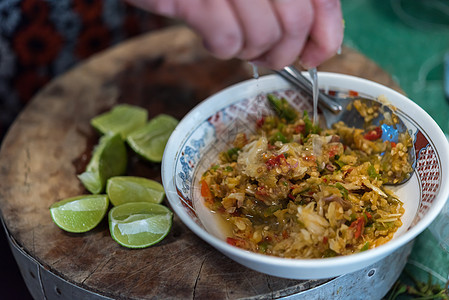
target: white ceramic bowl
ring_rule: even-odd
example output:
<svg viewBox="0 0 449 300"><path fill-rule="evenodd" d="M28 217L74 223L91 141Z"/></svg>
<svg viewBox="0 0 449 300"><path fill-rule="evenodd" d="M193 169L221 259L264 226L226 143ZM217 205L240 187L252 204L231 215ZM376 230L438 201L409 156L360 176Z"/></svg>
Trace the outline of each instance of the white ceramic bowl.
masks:
<svg viewBox="0 0 449 300"><path fill-rule="evenodd" d="M306 109L311 113L312 106L309 99L277 75L270 75L236 84L206 99L185 116L174 131L167 144L162 163L162 178L167 197L174 211L185 224L201 238L232 259L252 269L274 276L295 279L320 279L333 277L358 270L376 262L410 241L425 229L437 216L445 203L449 193L449 148L447 140L439 127L429 115L412 101L394 90L370 81L350 76L332 73L320 73L318 78L320 89L344 94L355 91L361 95L375 96L385 95L392 104L398 108L397 113L407 126L414 138L417 157L416 169L411 179L406 183L394 188L395 192L404 203L405 213L402 219L403 225L388 243L371 250L347 256L321 259L287 259L249 252L227 244L218 220L203 204L199 190L198 182L201 175L217 158L218 153L228 148L238 131L252 132L258 119L264 114L272 113L263 95L274 92L286 97L299 111Z"/></svg>

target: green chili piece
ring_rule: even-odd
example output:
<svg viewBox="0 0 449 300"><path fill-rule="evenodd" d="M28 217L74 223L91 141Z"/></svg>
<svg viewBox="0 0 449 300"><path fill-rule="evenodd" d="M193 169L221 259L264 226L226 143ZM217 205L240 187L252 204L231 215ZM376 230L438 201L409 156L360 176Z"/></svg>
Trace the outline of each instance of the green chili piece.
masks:
<svg viewBox="0 0 449 300"><path fill-rule="evenodd" d="M313 126L313 124L311 120L310 120L308 116L308 112L306 111L304 111L303 115L303 119L305 123L304 135L307 136L309 135Z"/></svg>
<svg viewBox="0 0 449 300"><path fill-rule="evenodd" d="M280 123L277 125L277 129L280 131L281 131L285 128L285 124L284 123Z"/></svg>
<svg viewBox="0 0 449 300"><path fill-rule="evenodd" d="M365 224L369 223L368 222L368 218L366 214L364 213L363 212L363 216L365 220Z"/></svg>
<svg viewBox="0 0 449 300"><path fill-rule="evenodd" d="M214 201L214 203L212 205L211 210L213 211L217 211L221 209L222 208L223 208L221 201Z"/></svg>
<svg viewBox="0 0 449 300"><path fill-rule="evenodd" d="M368 168L368 174L370 177L370 178L374 179L379 178L380 175L377 172L373 165L370 165Z"/></svg>
<svg viewBox="0 0 449 300"><path fill-rule="evenodd" d="M261 241L258 245L259 247L259 251L263 253L265 253L267 249L269 244L267 243L269 242L264 241L262 243Z"/></svg>
<svg viewBox="0 0 449 300"><path fill-rule="evenodd" d="M337 164L340 169L345 165L345 163L339 160L335 160L336 165Z"/></svg>
<svg viewBox="0 0 449 300"><path fill-rule="evenodd" d="M309 187L305 188L306 189L300 191L298 194L303 194L310 191L311 189L312 188Z"/></svg>
<svg viewBox="0 0 449 300"><path fill-rule="evenodd" d="M388 196L387 201L390 204L403 204L403 202L396 198L391 196Z"/></svg>
<svg viewBox="0 0 449 300"><path fill-rule="evenodd" d="M238 157L238 153L240 149L241 148L234 147L236 148L232 148L228 150L227 150L226 154L228 159L228 161L233 162L237 161Z"/></svg>
<svg viewBox="0 0 449 300"><path fill-rule="evenodd" d="M394 226L394 222L389 222L383 223L379 222L375 222L374 225L376 229L381 230L386 230L392 228Z"/></svg>
<svg viewBox="0 0 449 300"><path fill-rule="evenodd" d="M234 169L230 166L226 166L225 169L226 172L232 172L233 170Z"/></svg>
<svg viewBox="0 0 449 300"><path fill-rule="evenodd" d="M273 215L274 213L275 212L282 208L282 206L278 205L272 205L274 206L270 206L264 210L264 213L263 213L265 217L267 217Z"/></svg>
<svg viewBox="0 0 449 300"><path fill-rule="evenodd" d="M361 248L360 252L361 252L365 251L369 249L369 242L366 242L362 248Z"/></svg>
<svg viewBox="0 0 449 300"><path fill-rule="evenodd" d="M288 141L286 137L279 131L277 132L270 137L270 143L273 144L277 141L281 141L283 143L287 143Z"/></svg>
<svg viewBox="0 0 449 300"><path fill-rule="evenodd" d="M335 187L337 187L340 191L344 199L347 199L348 197L349 192L342 184L337 182L335 185Z"/></svg>
<svg viewBox="0 0 449 300"><path fill-rule="evenodd" d="M325 258L338 256L336 255L338 254L334 251L330 249L326 249L323 253L323 257Z"/></svg>
<svg viewBox="0 0 449 300"><path fill-rule="evenodd" d="M286 99L284 98L279 99L279 98L272 94L268 94L267 97L269 102L279 117L284 118L286 121L290 123L297 119L297 113L294 108L290 105Z"/></svg>
<svg viewBox="0 0 449 300"><path fill-rule="evenodd" d="M304 136L306 137L310 134L316 134L320 133L321 130L319 126L315 126L310 118L309 119L308 112L306 111L304 111L303 115L303 119L305 123Z"/></svg>
<svg viewBox="0 0 449 300"><path fill-rule="evenodd" d="M276 119L272 116L267 116L265 119L264 123L264 127L267 128L274 128L276 125Z"/></svg>
<svg viewBox="0 0 449 300"><path fill-rule="evenodd" d="M352 222L356 220L357 219L357 215L354 213L353 212L350 216L351 220L350 218L350 222Z"/></svg>

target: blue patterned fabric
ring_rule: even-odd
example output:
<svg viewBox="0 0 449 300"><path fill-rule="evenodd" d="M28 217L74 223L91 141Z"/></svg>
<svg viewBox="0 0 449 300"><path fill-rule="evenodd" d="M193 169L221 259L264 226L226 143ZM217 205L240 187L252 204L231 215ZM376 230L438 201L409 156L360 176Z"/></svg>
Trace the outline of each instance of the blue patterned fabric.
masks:
<svg viewBox="0 0 449 300"><path fill-rule="evenodd" d="M162 27L165 19L154 16L128 5L121 0L0 0L0 140L20 110L35 94L39 89L54 77L64 72L89 56L137 34Z"/></svg>

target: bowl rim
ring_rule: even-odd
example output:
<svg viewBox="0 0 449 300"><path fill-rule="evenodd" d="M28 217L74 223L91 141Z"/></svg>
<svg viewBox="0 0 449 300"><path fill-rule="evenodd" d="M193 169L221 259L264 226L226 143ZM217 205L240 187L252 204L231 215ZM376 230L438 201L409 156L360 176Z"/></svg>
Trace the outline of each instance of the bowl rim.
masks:
<svg viewBox="0 0 449 300"><path fill-rule="evenodd" d="M429 226L441 211L449 196L449 184L442 184L434 202L420 221L401 235L386 243L368 251L338 257L309 259L295 258L285 258L261 254L241 249L231 245L207 232L207 230L196 224L181 206L177 202L179 197L174 184L175 170L174 158L178 157L179 151L185 140L197 127L214 113L234 103L243 100L245 96L254 95L254 86L258 85L256 90L261 93L292 86L276 74L262 76L257 79L249 79L230 86L208 97L202 101L183 117L169 139L164 152L161 169L162 181L166 190L167 198L175 212L184 224L198 236L219 250L245 260L256 262L263 262L282 267L301 267L319 269L325 269L345 265L342 263L350 260L352 265L363 262L368 260L373 263L406 244L412 240ZM340 82L351 81L354 87L362 86L362 90L370 85L374 89L379 90L379 95L387 92L395 97L394 106L401 104L407 106L407 110L419 114L419 118L425 120L426 128L430 128L433 143L440 153L449 153L449 144L444 134L437 123L418 105L406 96L388 87L367 79L344 74L329 72L319 72L317 76L335 82L335 86L341 86ZM449 159L441 157L441 182L449 182L448 172L449 168ZM237 91L239 95L228 101L216 101L216 98L231 95ZM270 82L270 87L264 89L264 82ZM244 91L240 91L244 87L248 88ZM209 104L215 101L214 105ZM188 130L184 129L188 125Z"/></svg>

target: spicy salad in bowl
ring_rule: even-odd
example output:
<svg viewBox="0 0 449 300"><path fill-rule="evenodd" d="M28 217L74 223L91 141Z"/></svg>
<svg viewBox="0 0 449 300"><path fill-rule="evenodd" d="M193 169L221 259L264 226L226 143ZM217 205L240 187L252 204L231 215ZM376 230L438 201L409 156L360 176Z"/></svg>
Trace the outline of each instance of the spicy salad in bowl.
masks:
<svg viewBox="0 0 449 300"><path fill-rule="evenodd" d="M397 142L382 141L379 127L351 128L340 122L326 129L310 118L312 107L309 97L273 74L235 85L212 96L201 103L182 120L167 143L162 166L162 179L170 205L185 224L204 240L234 260L250 268L275 276L298 279L329 278L361 269L381 259L409 242L427 227L438 214L448 197L449 189L443 184L448 178L447 141L436 123L412 101L399 93L379 84L352 76L330 73L319 73L320 89L328 93L386 99L395 109L396 115L407 125L408 133L400 135ZM394 175L410 171L406 153L413 147L417 157L414 174L406 183L396 186L385 186L382 174Z"/></svg>

